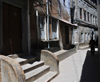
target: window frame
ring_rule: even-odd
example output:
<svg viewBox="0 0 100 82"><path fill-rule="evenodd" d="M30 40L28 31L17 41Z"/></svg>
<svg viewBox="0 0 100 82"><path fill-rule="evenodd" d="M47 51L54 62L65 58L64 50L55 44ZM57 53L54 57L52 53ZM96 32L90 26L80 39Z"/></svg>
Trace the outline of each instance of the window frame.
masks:
<svg viewBox="0 0 100 82"><path fill-rule="evenodd" d="M86 10L84 10L84 21L86 21Z"/></svg>
<svg viewBox="0 0 100 82"><path fill-rule="evenodd" d="M40 36L40 39L42 42L43 40L47 40L47 35L46 35L46 16L40 14L38 15L38 28L39 28L39 31L40 31L39 36ZM43 22L43 19L44 19L44 24L42 28L40 28L40 21L42 21ZM44 39L42 39L42 37L40 33L43 31L44 32ZM39 17L41 18L39 19ZM43 16L43 19L42 19ZM42 20L41 19L42 19Z"/></svg>
<svg viewBox="0 0 100 82"><path fill-rule="evenodd" d="M80 19L82 19L82 8L80 8Z"/></svg>
<svg viewBox="0 0 100 82"><path fill-rule="evenodd" d="M51 18L51 22L52 32L52 40L59 40L59 20L55 19L56 18ZM53 22L54 24L53 20L57 21L56 22L56 32L55 30L53 31ZM56 33L56 37L54 39L53 36L53 32L55 32Z"/></svg>

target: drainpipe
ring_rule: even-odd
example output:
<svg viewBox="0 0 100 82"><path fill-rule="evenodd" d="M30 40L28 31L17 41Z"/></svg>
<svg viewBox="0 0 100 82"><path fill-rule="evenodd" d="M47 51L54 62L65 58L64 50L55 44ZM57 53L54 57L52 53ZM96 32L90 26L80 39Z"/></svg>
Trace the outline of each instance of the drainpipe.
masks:
<svg viewBox="0 0 100 82"><path fill-rule="evenodd" d="M39 26L38 19L38 11L36 9L36 18L37 22L36 20L37 24L37 49L39 49L39 29L38 24Z"/></svg>
<svg viewBox="0 0 100 82"><path fill-rule="evenodd" d="M74 13L74 9L73 0L72 0L71 9L71 22L73 25ZM74 26L73 28L73 32L72 39L73 37L72 42L74 45L74 38L75 40L74 35Z"/></svg>
<svg viewBox="0 0 100 82"><path fill-rule="evenodd" d="M30 48L30 4L29 0L27 0L27 10L28 22L28 50L30 56L30 51L31 53Z"/></svg>
<svg viewBox="0 0 100 82"><path fill-rule="evenodd" d="M98 52L100 55L100 22L99 24L100 20L100 0L97 0L97 7L98 19Z"/></svg>
<svg viewBox="0 0 100 82"><path fill-rule="evenodd" d="M50 48L49 37L49 4L48 0L46 0L47 4L47 27L48 39L48 50Z"/></svg>

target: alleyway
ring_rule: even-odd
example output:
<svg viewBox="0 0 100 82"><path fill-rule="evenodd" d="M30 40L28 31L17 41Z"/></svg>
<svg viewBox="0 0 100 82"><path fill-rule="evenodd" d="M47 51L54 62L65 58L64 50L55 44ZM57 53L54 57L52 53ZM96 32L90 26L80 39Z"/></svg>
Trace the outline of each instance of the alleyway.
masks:
<svg viewBox="0 0 100 82"><path fill-rule="evenodd" d="M52 82L100 82L100 64L98 56L96 51L96 55L95 56L91 56L90 51L89 49L84 49L86 50L78 50L76 51L78 52L73 55L60 62L60 73L56 78L51 81Z"/></svg>

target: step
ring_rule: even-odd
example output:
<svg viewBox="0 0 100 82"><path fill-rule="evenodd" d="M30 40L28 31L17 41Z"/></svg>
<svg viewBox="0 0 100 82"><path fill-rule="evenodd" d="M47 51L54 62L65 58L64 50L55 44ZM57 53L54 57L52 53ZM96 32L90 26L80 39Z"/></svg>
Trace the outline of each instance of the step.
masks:
<svg viewBox="0 0 100 82"><path fill-rule="evenodd" d="M13 59L15 60L21 65L26 64L27 63L27 59L19 58L15 58L17 59Z"/></svg>
<svg viewBox="0 0 100 82"><path fill-rule="evenodd" d="M57 56L67 52L69 50L60 50L54 53L56 56Z"/></svg>
<svg viewBox="0 0 100 82"><path fill-rule="evenodd" d="M28 60L28 62L32 62L36 60L36 57L34 57L26 60Z"/></svg>
<svg viewBox="0 0 100 82"><path fill-rule="evenodd" d="M45 65L42 66L29 72L25 73L26 78L26 82L32 82L40 77L45 74L49 71L50 71L50 67Z"/></svg>
<svg viewBox="0 0 100 82"><path fill-rule="evenodd" d="M89 45L85 46L79 46L80 51L81 50L88 49L89 47Z"/></svg>
<svg viewBox="0 0 100 82"><path fill-rule="evenodd" d="M20 58L16 58L15 60L21 65L23 65L29 62L33 62L37 59L35 57L33 58L28 59Z"/></svg>
<svg viewBox="0 0 100 82"><path fill-rule="evenodd" d="M54 53L58 58L60 62L61 61L75 53L76 53L76 49L74 47L73 49L67 50L61 50Z"/></svg>
<svg viewBox="0 0 100 82"><path fill-rule="evenodd" d="M38 61L34 62L33 64L25 64L21 66L24 71L24 73L28 72L37 68L44 65L44 62L42 61L36 62Z"/></svg>
<svg viewBox="0 0 100 82"><path fill-rule="evenodd" d="M57 77L57 73L55 72L51 72L51 71L47 73L36 80L33 82L48 82L54 78L56 75Z"/></svg>

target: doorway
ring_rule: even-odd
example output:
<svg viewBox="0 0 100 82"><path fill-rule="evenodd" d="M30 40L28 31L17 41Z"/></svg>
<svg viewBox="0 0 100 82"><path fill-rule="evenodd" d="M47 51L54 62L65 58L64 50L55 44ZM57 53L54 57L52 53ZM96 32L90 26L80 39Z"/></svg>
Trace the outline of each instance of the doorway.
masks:
<svg viewBox="0 0 100 82"><path fill-rule="evenodd" d="M18 53L22 52L22 35L21 20L21 9L17 7L13 6L9 4L3 3L3 54L11 54Z"/></svg>

